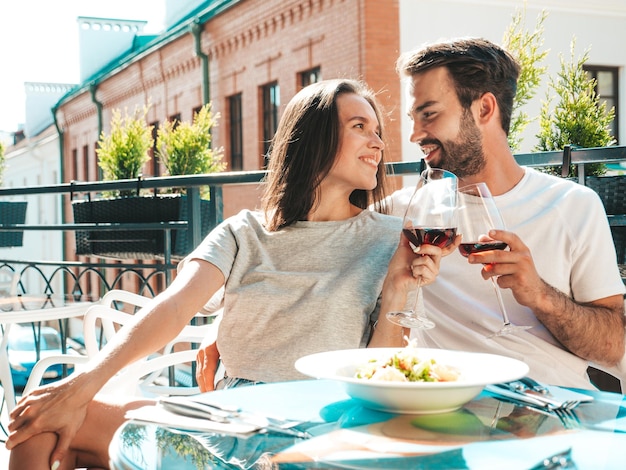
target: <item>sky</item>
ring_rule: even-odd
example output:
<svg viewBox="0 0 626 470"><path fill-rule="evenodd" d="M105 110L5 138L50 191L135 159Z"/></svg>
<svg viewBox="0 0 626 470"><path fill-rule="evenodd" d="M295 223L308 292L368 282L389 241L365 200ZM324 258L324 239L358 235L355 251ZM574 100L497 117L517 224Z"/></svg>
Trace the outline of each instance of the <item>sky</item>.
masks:
<svg viewBox="0 0 626 470"><path fill-rule="evenodd" d="M24 91L24 82L77 83L79 79L78 48L78 31L77 17L81 16L136 20L143 20L149 22L143 32L149 34L159 32L162 28L164 13L164 0L3 0L0 4L0 133L15 132L24 121L25 100Z"/></svg>

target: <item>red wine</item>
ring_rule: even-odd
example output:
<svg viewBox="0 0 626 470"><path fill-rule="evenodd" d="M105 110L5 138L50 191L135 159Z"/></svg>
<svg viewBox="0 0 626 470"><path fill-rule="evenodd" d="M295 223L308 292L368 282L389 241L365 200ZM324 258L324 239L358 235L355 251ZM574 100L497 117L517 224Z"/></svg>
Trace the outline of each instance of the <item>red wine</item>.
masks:
<svg viewBox="0 0 626 470"><path fill-rule="evenodd" d="M485 251L494 250L502 250L506 249L508 245L506 243L499 241L493 241L489 242L462 243L459 246L459 250L461 254L465 257L467 257L471 254Z"/></svg>
<svg viewBox="0 0 626 470"><path fill-rule="evenodd" d="M403 231L408 240L416 247L425 244L434 245L443 248L451 245L456 235L456 228L431 228L416 227L412 228L404 228Z"/></svg>

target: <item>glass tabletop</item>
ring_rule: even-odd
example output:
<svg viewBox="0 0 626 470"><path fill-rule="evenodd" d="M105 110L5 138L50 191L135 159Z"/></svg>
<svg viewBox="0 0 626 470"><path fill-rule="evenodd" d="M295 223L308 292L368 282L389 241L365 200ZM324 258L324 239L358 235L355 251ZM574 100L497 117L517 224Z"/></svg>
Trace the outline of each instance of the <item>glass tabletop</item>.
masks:
<svg viewBox="0 0 626 470"><path fill-rule="evenodd" d="M72 295L45 294L35 295L23 294L21 295L4 297L0 297L0 313L7 312L36 310L65 307L78 304L90 303L99 300L91 296L82 294Z"/></svg>
<svg viewBox="0 0 626 470"><path fill-rule="evenodd" d="M119 429L110 447L111 468L152 470L169 468L192 469L217 468L310 468L468 468L513 468L527 469L551 453L571 447L578 468L610 468L621 458L615 457L626 443L626 404L622 395L594 391L593 403L579 405L576 411L581 426L568 425L556 415L504 402L484 393L459 410L449 413L425 415L403 415L370 410L346 395L339 383L321 380L260 385L211 393L211 400L223 404L237 404L248 409L273 414L282 411L284 417L305 420L297 429L308 431L314 437L306 439L267 433L243 437L209 432L192 432L154 424L129 421ZM598 467L599 459L610 459Z"/></svg>

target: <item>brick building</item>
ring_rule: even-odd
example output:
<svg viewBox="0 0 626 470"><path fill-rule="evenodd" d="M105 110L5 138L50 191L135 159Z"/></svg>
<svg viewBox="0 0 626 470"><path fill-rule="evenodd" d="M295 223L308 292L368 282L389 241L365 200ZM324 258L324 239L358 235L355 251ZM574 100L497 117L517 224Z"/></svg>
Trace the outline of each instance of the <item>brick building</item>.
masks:
<svg viewBox="0 0 626 470"><path fill-rule="evenodd" d="M177 119L190 122L194 111L206 102L212 102L213 110L220 113L219 125L214 129L213 142L216 147L223 147L229 170L258 170L264 166L264 155L284 105L304 85L320 79L346 77L363 79L376 91L389 114L386 130L392 160L400 160L400 84L393 67L399 51L399 0L213 0L196 3L196 8L157 37L148 38L89 77L78 87L59 101L55 109L55 118L63 137L63 182L99 180L95 149L101 130L108 131L112 109L132 109L150 102L149 123L157 127L166 120ZM224 212L227 217L243 207L255 206L258 192L257 185L241 185L224 189ZM162 170L153 160L144 167L144 175L160 175Z"/></svg>

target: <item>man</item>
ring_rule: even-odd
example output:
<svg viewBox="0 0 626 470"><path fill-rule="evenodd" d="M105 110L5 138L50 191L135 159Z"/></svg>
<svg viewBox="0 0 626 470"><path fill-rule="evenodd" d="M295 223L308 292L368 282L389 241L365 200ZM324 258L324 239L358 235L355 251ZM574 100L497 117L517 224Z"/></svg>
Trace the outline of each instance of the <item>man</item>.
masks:
<svg viewBox="0 0 626 470"><path fill-rule="evenodd" d="M422 147L427 165L453 171L459 177L459 186L485 181L494 197L509 230L492 233L493 238L507 243L510 250L476 253L465 259L457 251L443 259L438 281L424 290L424 304L428 315L436 324L435 329L412 332L421 339L420 346L503 354L525 361L530 367L530 377L557 385L592 388L586 371L590 362L607 366L616 365L624 355L624 286L619 275L611 236L601 201L590 188L517 165L507 141L519 67L512 56L493 43L482 39L462 39L433 45L402 55L398 61L398 70L408 83L408 112L413 124L410 140ZM532 325L531 329L504 336L487 338L503 324L490 277L497 276L512 324ZM392 195L394 214L401 215L414 188L405 188Z"/></svg>

